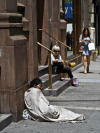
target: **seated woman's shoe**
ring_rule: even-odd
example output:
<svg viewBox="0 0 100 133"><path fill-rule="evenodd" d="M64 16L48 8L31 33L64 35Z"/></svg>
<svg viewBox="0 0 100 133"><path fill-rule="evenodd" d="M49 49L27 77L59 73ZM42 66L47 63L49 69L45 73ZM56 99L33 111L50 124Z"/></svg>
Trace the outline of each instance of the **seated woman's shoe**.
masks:
<svg viewBox="0 0 100 133"><path fill-rule="evenodd" d="M78 85L74 83L73 85L72 83L72 86L77 87Z"/></svg>
<svg viewBox="0 0 100 133"><path fill-rule="evenodd" d="M78 86L73 80L71 84L71 85L75 87L77 87Z"/></svg>

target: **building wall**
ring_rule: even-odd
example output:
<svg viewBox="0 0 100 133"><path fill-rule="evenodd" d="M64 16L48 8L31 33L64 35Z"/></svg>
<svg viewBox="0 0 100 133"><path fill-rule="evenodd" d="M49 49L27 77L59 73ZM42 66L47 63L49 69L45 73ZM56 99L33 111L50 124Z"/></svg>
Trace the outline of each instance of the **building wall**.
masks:
<svg viewBox="0 0 100 133"><path fill-rule="evenodd" d="M93 27L94 25L93 24L94 24L94 14L93 14L94 13L94 4L92 3L92 0L88 0L88 1L87 0L83 0L81 1L81 31L84 27L89 27L90 29L90 31L93 30ZM93 32L93 31L92 31ZM93 34L94 34L94 33Z"/></svg>
<svg viewBox="0 0 100 133"><path fill-rule="evenodd" d="M100 38L99 40L100 36L100 1L98 0L93 0L94 8L94 19L95 33L95 41L96 47L98 51L98 55L100 55Z"/></svg>
<svg viewBox="0 0 100 133"><path fill-rule="evenodd" d="M87 0L89 1L85 0L82 0L81 3L81 33L84 27L88 27L92 36L93 36L93 40L95 43L95 33L94 20L94 3L93 5L92 0Z"/></svg>
<svg viewBox="0 0 100 133"><path fill-rule="evenodd" d="M57 39L59 38L60 41L60 9L59 5L60 5L58 0L53 1L55 0L48 1L50 0L45 0L44 5L44 9L43 22L42 29L47 32L52 36L56 38ZM53 46L55 43L56 45L56 41L49 36L43 32L42 33L42 44L49 48L51 48L51 42ZM41 65L44 65L48 63L48 51L43 48L41 48Z"/></svg>
<svg viewBox="0 0 100 133"><path fill-rule="evenodd" d="M48 62L48 51L43 48L41 48L41 52L39 53L38 50L37 40L41 39L41 43L47 47L50 48L52 42L52 46L56 44L55 40L51 39L51 37L43 32L42 31L39 35L39 30L37 24L40 23L40 27L54 37L65 42L66 24L64 20L60 21L60 2L57 0L46 0L42 1L42 8L38 13L38 8L41 4L41 0L8 0L0 0L0 113L12 113L13 115L14 121L19 121L22 117L22 113L24 109L24 93L28 88L28 84L33 78L38 77L38 64L42 65L46 65ZM65 51L65 47L59 44L61 47L61 54L65 57L64 53ZM36 14L41 12L42 9L42 13L41 14L42 16L39 20L39 16ZM40 63L39 60L39 54L41 56Z"/></svg>
<svg viewBox="0 0 100 133"><path fill-rule="evenodd" d="M37 1L35 0L17 0L18 3L22 3L25 7L25 14L24 12L25 16L24 17L28 20L29 24L29 30L26 34L25 30L24 33L26 36L28 40L27 41L27 50L28 66L28 82L30 82L33 78L38 77L38 52L37 37Z"/></svg>
<svg viewBox="0 0 100 133"><path fill-rule="evenodd" d="M38 0L35 2L33 1L30 2L28 0L17 0L17 2L19 2L22 3L25 6L25 17L29 21L29 39L28 40L30 41L28 42L27 47L28 47L28 74L29 76L28 76L29 82L34 77L39 75L36 73L36 71L34 72L34 70L37 70L38 71L37 69L38 68L37 65L47 65L48 64L48 51L46 49L42 48L42 47L34 44L37 44L37 41L38 41L41 43L45 46L51 49L51 46L53 45L56 44L56 41L50 37L49 35L44 32L43 31L45 31L50 34L51 36L53 36L54 38L61 40L61 31L60 28L61 28L60 25L62 23L60 22L60 7L61 7L60 5L61 5L61 1L56 0L54 1L54 0L43 0L42 2L41 0ZM64 59L64 55L63 55L63 52L60 53L61 53ZM32 46L34 45L34 50L32 49ZM43 31L41 31L39 29L42 29ZM36 65L33 62L36 62ZM63 46L61 46L64 49L64 47ZM36 52L34 50L36 49ZM33 54L33 51L34 51L34 54ZM34 24L33 26L32 24ZM33 16L32 15L33 14ZM65 28L66 29L66 27ZM35 59L34 58L35 57Z"/></svg>
<svg viewBox="0 0 100 133"><path fill-rule="evenodd" d="M24 93L27 89L28 78L27 67L27 43L26 45L27 40L23 33L22 15L17 13L17 1L15 0L9 0L9 2L6 0L0 0L0 113L4 114L7 113L12 113L13 115L13 120L16 121L20 120L22 118L22 114L24 107Z"/></svg>

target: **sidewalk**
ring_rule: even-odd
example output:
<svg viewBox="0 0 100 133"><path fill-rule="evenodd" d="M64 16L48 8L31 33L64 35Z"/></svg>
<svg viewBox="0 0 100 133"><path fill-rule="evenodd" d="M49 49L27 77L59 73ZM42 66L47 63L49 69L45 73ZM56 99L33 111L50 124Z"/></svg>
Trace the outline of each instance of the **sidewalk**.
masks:
<svg viewBox="0 0 100 133"><path fill-rule="evenodd" d="M89 88L91 92L91 88L93 88L93 91L94 93L96 88L98 88L99 90L100 86L99 88L100 84L100 56L99 56L96 61L96 62L91 61L90 66L90 72L86 74L84 74L84 66L83 66L79 68L73 72L74 77L79 79L79 85L80 86L76 87L69 86L68 89L67 89L63 92L57 97L47 97L49 101L54 102L55 102L55 101L60 99L60 101L66 99L66 101L69 100L83 100L84 98L84 100L88 99L86 100L92 99L92 97L90 94L88 97L83 93L86 93L88 90ZM73 98L72 96L73 94ZM82 93L79 93L80 92Z"/></svg>
<svg viewBox="0 0 100 133"><path fill-rule="evenodd" d="M100 133L100 73L100 57L99 55L96 62L91 62L90 67L90 72L86 74L82 73L84 72L84 70L83 66L79 68L75 71L73 73L74 77L78 78L79 80L79 86L77 87L70 86L58 96L57 97L49 96L47 98L50 102L52 104L62 106L75 112L84 114L86 118L86 120L82 123L73 124L69 123L63 123L45 122L39 122L28 120L23 120L17 123L13 123L2 131L0 132L3 133L67 133Z"/></svg>

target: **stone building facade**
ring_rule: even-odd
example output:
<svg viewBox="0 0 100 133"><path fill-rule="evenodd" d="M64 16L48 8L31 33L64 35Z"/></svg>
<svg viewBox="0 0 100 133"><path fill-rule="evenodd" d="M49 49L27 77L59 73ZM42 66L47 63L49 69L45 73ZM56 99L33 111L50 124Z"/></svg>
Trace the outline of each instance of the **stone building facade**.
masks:
<svg viewBox="0 0 100 133"><path fill-rule="evenodd" d="M83 0L81 3L81 8L82 6L81 11L81 29L83 29L85 27L89 27L91 33L94 39L95 42L95 33L94 20L94 5L92 0L86 1L87 0Z"/></svg>
<svg viewBox="0 0 100 133"><path fill-rule="evenodd" d="M38 70L39 66L43 65L44 66L48 64L48 51L37 44L38 41L45 46L51 49L51 46L57 43L54 39L49 36L50 35L66 44L66 27L67 23L64 19L64 0L0 0L0 113L12 113L13 115L14 121L19 121L22 117L22 112L24 108L24 93L28 88L28 84L33 78L38 77ZM89 4L91 8L91 0L88 1L84 0L73 0L73 30L74 34L73 49L73 55L70 61L74 61L78 64L81 63L81 56L78 52L79 48L78 41L79 35L81 34L82 28L86 26L93 27L92 23L89 23L91 19ZM58 42L58 44L61 48L61 54L63 59L65 59L67 54L66 47ZM44 33L45 30L48 34Z"/></svg>
<svg viewBox="0 0 100 133"><path fill-rule="evenodd" d="M54 40L49 36L42 31L38 30L40 29L44 30L57 39L61 40L62 42L66 43L65 35L66 33L66 21L62 19L60 19L60 2L57 0L8 0L0 0L0 113L12 113L13 115L13 119L14 121L18 121L23 118L22 117L22 113L24 108L24 93L28 88L28 84L33 78L38 77L38 66L41 65L47 65L48 61L48 51L43 48L39 46L38 47L37 41L41 43L45 46L49 48L57 42ZM65 57L65 46L59 44L61 48L61 54L64 59Z"/></svg>
<svg viewBox="0 0 100 133"><path fill-rule="evenodd" d="M98 52L99 56L100 54L100 38L99 40L100 36L100 1L98 0L93 0L94 8L94 20L95 34L95 41Z"/></svg>
<svg viewBox="0 0 100 133"><path fill-rule="evenodd" d="M22 15L17 12L17 1L15 0L8 0L10 1L4 0L0 0L0 113L12 113L13 115L14 121L20 120L24 105L24 100L23 95L27 88L28 79L27 58L27 39L23 34L23 28L22 19Z"/></svg>
<svg viewBox="0 0 100 133"><path fill-rule="evenodd" d="M28 40L27 43L28 62L28 81L30 81L33 77L37 77L38 75L38 65L47 65L48 61L48 51L43 48L42 47L37 45L37 42L39 42L43 44L45 46L49 48L51 48L51 44L56 44L56 41L54 40L47 34L43 32L44 31L48 32L49 34L57 39L61 40L62 42L66 43L66 39L62 36L64 35L65 36L66 25L66 21L60 19L60 9L61 1L55 0L56 1L52 0L31 0L32 1L24 0L17 0L17 5L20 5L18 6L20 9L21 5L24 7L24 17L23 21L28 20L27 24L25 25L24 23L24 34ZM65 58L65 54L64 52L61 52L61 53L64 59ZM61 47L62 51L64 50L64 46L61 45ZM42 29L43 31L40 30L38 29ZM21 13L19 9L18 11Z"/></svg>

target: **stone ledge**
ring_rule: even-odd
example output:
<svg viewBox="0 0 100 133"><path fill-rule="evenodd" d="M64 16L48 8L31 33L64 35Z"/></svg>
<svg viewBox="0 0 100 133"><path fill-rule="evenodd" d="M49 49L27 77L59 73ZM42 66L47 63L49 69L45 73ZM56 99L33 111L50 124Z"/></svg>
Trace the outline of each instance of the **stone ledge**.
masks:
<svg viewBox="0 0 100 133"><path fill-rule="evenodd" d="M0 23L0 28L18 28L23 26L23 24L21 23L2 23L4 22Z"/></svg>
<svg viewBox="0 0 100 133"><path fill-rule="evenodd" d="M43 94L46 96L57 96L67 88L69 87L70 83L70 79L66 79L63 81L59 81L55 82L52 86L53 89L51 90L48 88L47 88L43 90Z"/></svg>
<svg viewBox="0 0 100 133"><path fill-rule="evenodd" d="M13 119L12 114L0 114L0 131L7 127L8 125L12 123Z"/></svg>

